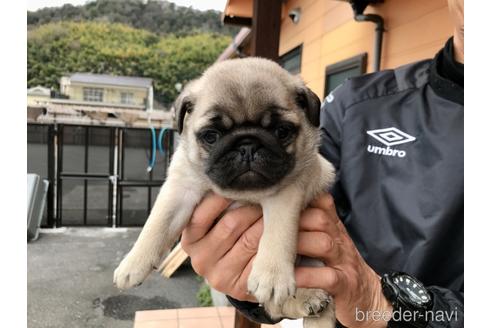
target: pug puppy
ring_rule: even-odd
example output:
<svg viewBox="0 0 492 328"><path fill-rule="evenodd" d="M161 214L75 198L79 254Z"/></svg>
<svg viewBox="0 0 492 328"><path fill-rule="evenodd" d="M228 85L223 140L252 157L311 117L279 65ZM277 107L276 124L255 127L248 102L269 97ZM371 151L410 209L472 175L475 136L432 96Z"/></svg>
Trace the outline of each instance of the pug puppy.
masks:
<svg viewBox="0 0 492 328"><path fill-rule="evenodd" d="M158 267L164 253L169 250L188 222L195 207L209 190L235 201L262 205L264 220L264 229L248 282L248 290L265 308L272 318L304 318L304 327L335 327L334 303L329 295L322 290L310 289L296 289L294 270L296 259L298 224L301 211L319 194L331 185L334 179L334 167L317 152L320 143L319 124L320 99L297 77L293 76L273 61L257 58L245 58L225 61L214 64L198 79L188 84L175 103L177 126L181 139L170 164L167 178L137 241L114 273L114 282L118 288L124 289L141 284L150 272Z"/></svg>

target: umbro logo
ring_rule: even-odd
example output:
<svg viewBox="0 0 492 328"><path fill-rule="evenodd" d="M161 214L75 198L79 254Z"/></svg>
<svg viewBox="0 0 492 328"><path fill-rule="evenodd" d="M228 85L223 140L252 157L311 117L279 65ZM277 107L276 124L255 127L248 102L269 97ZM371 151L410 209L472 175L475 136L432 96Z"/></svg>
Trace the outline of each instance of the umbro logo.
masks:
<svg viewBox="0 0 492 328"><path fill-rule="evenodd" d="M367 135L368 134L387 146L393 146L399 144L407 143L416 140L416 138L394 127L390 127L392 128L387 128L367 131Z"/></svg>
<svg viewBox="0 0 492 328"><path fill-rule="evenodd" d="M371 153L388 156L392 156L405 157L407 153L403 150L401 150L390 148L392 146L412 142L416 140L416 138L394 127L379 129L367 131L369 135L383 144L388 147L379 147L372 145L368 145L367 151Z"/></svg>

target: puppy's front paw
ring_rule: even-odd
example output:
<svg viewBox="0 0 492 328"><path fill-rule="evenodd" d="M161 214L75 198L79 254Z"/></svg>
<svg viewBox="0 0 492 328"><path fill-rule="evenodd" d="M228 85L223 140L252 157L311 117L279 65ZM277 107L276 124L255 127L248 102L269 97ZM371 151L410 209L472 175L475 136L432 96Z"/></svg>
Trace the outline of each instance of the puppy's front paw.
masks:
<svg viewBox="0 0 492 328"><path fill-rule="evenodd" d="M151 271L157 267L159 258L156 256L142 256L129 252L114 272L113 282L117 288L122 289L127 289L141 284L144 280L151 272Z"/></svg>
<svg viewBox="0 0 492 328"><path fill-rule="evenodd" d="M294 267L293 264L287 263L272 263L257 261L254 264L248 280L248 292L256 297L256 298L260 303L271 302L277 305L281 304L290 296L295 294L296 290L294 271Z"/></svg>
<svg viewBox="0 0 492 328"><path fill-rule="evenodd" d="M279 308L268 302L265 303L265 307L270 316L275 319L285 317L292 318L315 317L319 317L322 312L333 302L332 297L324 291L320 289L312 289L298 288L294 296L288 298Z"/></svg>
<svg viewBox="0 0 492 328"><path fill-rule="evenodd" d="M311 316L317 316L325 310L333 301L332 297L324 291L320 289L303 289L304 293L302 293L302 297L298 298L300 303L302 300L302 306L304 310L304 317Z"/></svg>

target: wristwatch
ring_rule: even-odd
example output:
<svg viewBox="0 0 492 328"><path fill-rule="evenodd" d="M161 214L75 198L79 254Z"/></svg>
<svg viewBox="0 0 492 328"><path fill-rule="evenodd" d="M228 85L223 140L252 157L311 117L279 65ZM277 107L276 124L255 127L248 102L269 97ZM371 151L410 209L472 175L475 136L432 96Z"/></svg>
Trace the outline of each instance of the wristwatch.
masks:
<svg viewBox="0 0 492 328"><path fill-rule="evenodd" d="M385 297L393 305L393 314L391 319L388 323L388 328L401 327L410 327L425 328L430 318L429 314L432 309L433 305L432 297L423 284L417 279L406 273L400 272L391 272L383 275L381 279L382 290Z"/></svg>

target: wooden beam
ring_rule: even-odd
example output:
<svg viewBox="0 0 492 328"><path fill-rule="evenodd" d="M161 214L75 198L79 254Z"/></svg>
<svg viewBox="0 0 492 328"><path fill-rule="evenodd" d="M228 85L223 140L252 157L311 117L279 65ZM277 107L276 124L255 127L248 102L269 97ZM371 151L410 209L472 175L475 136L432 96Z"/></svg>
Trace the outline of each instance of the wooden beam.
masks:
<svg viewBox="0 0 492 328"><path fill-rule="evenodd" d="M166 278L170 278L173 273L181 266L188 257L188 256L181 247L181 243L179 243L167 256L162 263L158 269L162 276Z"/></svg>
<svg viewBox="0 0 492 328"><path fill-rule="evenodd" d="M253 15L252 38L252 55L271 59L275 61L278 60L281 13L282 0L253 0Z"/></svg>
<svg viewBox="0 0 492 328"><path fill-rule="evenodd" d="M234 328L259 328L262 326L259 324L251 321L245 317L236 309L235 312L235 317Z"/></svg>

